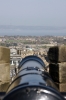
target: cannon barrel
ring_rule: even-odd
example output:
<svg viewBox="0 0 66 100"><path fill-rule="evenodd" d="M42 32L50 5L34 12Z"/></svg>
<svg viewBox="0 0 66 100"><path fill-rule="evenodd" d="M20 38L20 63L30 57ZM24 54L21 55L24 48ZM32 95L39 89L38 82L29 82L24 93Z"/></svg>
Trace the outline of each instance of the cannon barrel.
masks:
<svg viewBox="0 0 66 100"><path fill-rule="evenodd" d="M19 71L17 75L16 76L13 81L8 88L6 95L3 99L4 100L64 100L63 96L60 94L58 90L50 76L45 70L45 65L44 63L39 57L35 56L28 56L26 57L20 62L19 67Z"/></svg>

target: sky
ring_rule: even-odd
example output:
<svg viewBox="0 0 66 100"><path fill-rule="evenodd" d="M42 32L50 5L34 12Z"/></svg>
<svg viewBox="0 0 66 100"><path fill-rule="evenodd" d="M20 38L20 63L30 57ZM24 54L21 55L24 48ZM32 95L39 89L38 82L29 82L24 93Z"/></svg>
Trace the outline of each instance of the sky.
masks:
<svg viewBox="0 0 66 100"><path fill-rule="evenodd" d="M66 0L0 0L0 25L16 25L16 26L20 25L25 26L47 26L62 27L66 27ZM58 32L60 36L61 35L66 34L66 29L62 30L59 30L59 32L57 30L56 35ZM56 30L53 32L53 29L52 32L46 31L47 32L43 31L48 34L53 34L54 32L54 35ZM2 33L5 34L3 30L2 30L3 32ZM37 34L39 34L38 31ZM16 34L18 33L17 31ZM8 33L7 31L6 33ZM61 33L63 32L63 34ZM25 34L27 34L26 32ZM42 34L44 34L43 32ZM1 31L0 33L1 34ZM31 32L30 33L31 35Z"/></svg>

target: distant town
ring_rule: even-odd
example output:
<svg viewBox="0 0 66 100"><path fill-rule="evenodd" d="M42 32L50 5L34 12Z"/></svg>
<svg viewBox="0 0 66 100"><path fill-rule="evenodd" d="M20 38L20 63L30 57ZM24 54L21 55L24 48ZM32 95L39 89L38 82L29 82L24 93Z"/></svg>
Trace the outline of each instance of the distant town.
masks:
<svg viewBox="0 0 66 100"><path fill-rule="evenodd" d="M22 58L26 55L33 54L37 54L41 52L41 53L45 53L46 54L49 48L53 46L62 45L66 45L66 37L64 36L4 36L0 37L0 46L5 46L10 48L11 54L15 55L17 51L17 54L19 54L19 52Z"/></svg>
<svg viewBox="0 0 66 100"><path fill-rule="evenodd" d="M37 50L44 49L42 50L46 50L50 49L48 48L52 46L63 45L61 44L66 45L66 37L64 36L3 36L1 37L0 38L0 46L4 46L15 49L20 49L24 50L27 49L36 51Z"/></svg>
<svg viewBox="0 0 66 100"><path fill-rule="evenodd" d="M4 37L0 37L0 46L5 46L9 48L10 48L10 56L11 64L13 60L14 62L16 58L16 61L18 58L18 60L23 58L28 55L35 55L40 56L41 54L41 59L43 57L44 60L44 57L43 56L47 57L46 56L48 51L50 47L55 46L62 45L66 45L66 37L64 36L2 36Z"/></svg>
<svg viewBox="0 0 66 100"><path fill-rule="evenodd" d="M0 46L5 46L11 48L11 47L14 48L14 47L17 48L22 48L22 49L26 47L28 47L36 49L43 48L43 49L47 49L52 46L64 44L62 45L66 45L66 37L64 36L3 36L1 37L0 38Z"/></svg>

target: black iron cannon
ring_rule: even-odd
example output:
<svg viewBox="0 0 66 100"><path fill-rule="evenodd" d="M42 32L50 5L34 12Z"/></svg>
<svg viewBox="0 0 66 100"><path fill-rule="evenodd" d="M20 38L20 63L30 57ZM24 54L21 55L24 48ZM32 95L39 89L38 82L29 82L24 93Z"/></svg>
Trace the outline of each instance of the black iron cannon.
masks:
<svg viewBox="0 0 66 100"><path fill-rule="evenodd" d="M28 56L26 57L20 62L19 67L19 71L17 75L16 76L13 81L8 88L7 92L4 98L2 99L5 100L65 100L64 98L58 90L50 76L45 70L45 66L44 63L39 57L35 56Z"/></svg>

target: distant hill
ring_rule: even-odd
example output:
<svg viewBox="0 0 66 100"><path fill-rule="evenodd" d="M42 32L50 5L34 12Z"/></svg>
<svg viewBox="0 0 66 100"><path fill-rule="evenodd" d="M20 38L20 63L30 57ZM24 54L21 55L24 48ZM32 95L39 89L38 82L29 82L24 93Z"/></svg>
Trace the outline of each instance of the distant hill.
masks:
<svg viewBox="0 0 66 100"><path fill-rule="evenodd" d="M24 36L28 35L31 36L29 35L34 36L42 36L47 35L60 36L65 36L66 34L66 27L62 27L48 26L24 26L18 25L20 26L12 25L0 25L0 36L7 35L20 35Z"/></svg>
<svg viewBox="0 0 66 100"><path fill-rule="evenodd" d="M66 29L66 27L61 27L49 26L24 26L18 25L20 26L10 25L0 25L0 29L16 29L29 30L62 30Z"/></svg>

